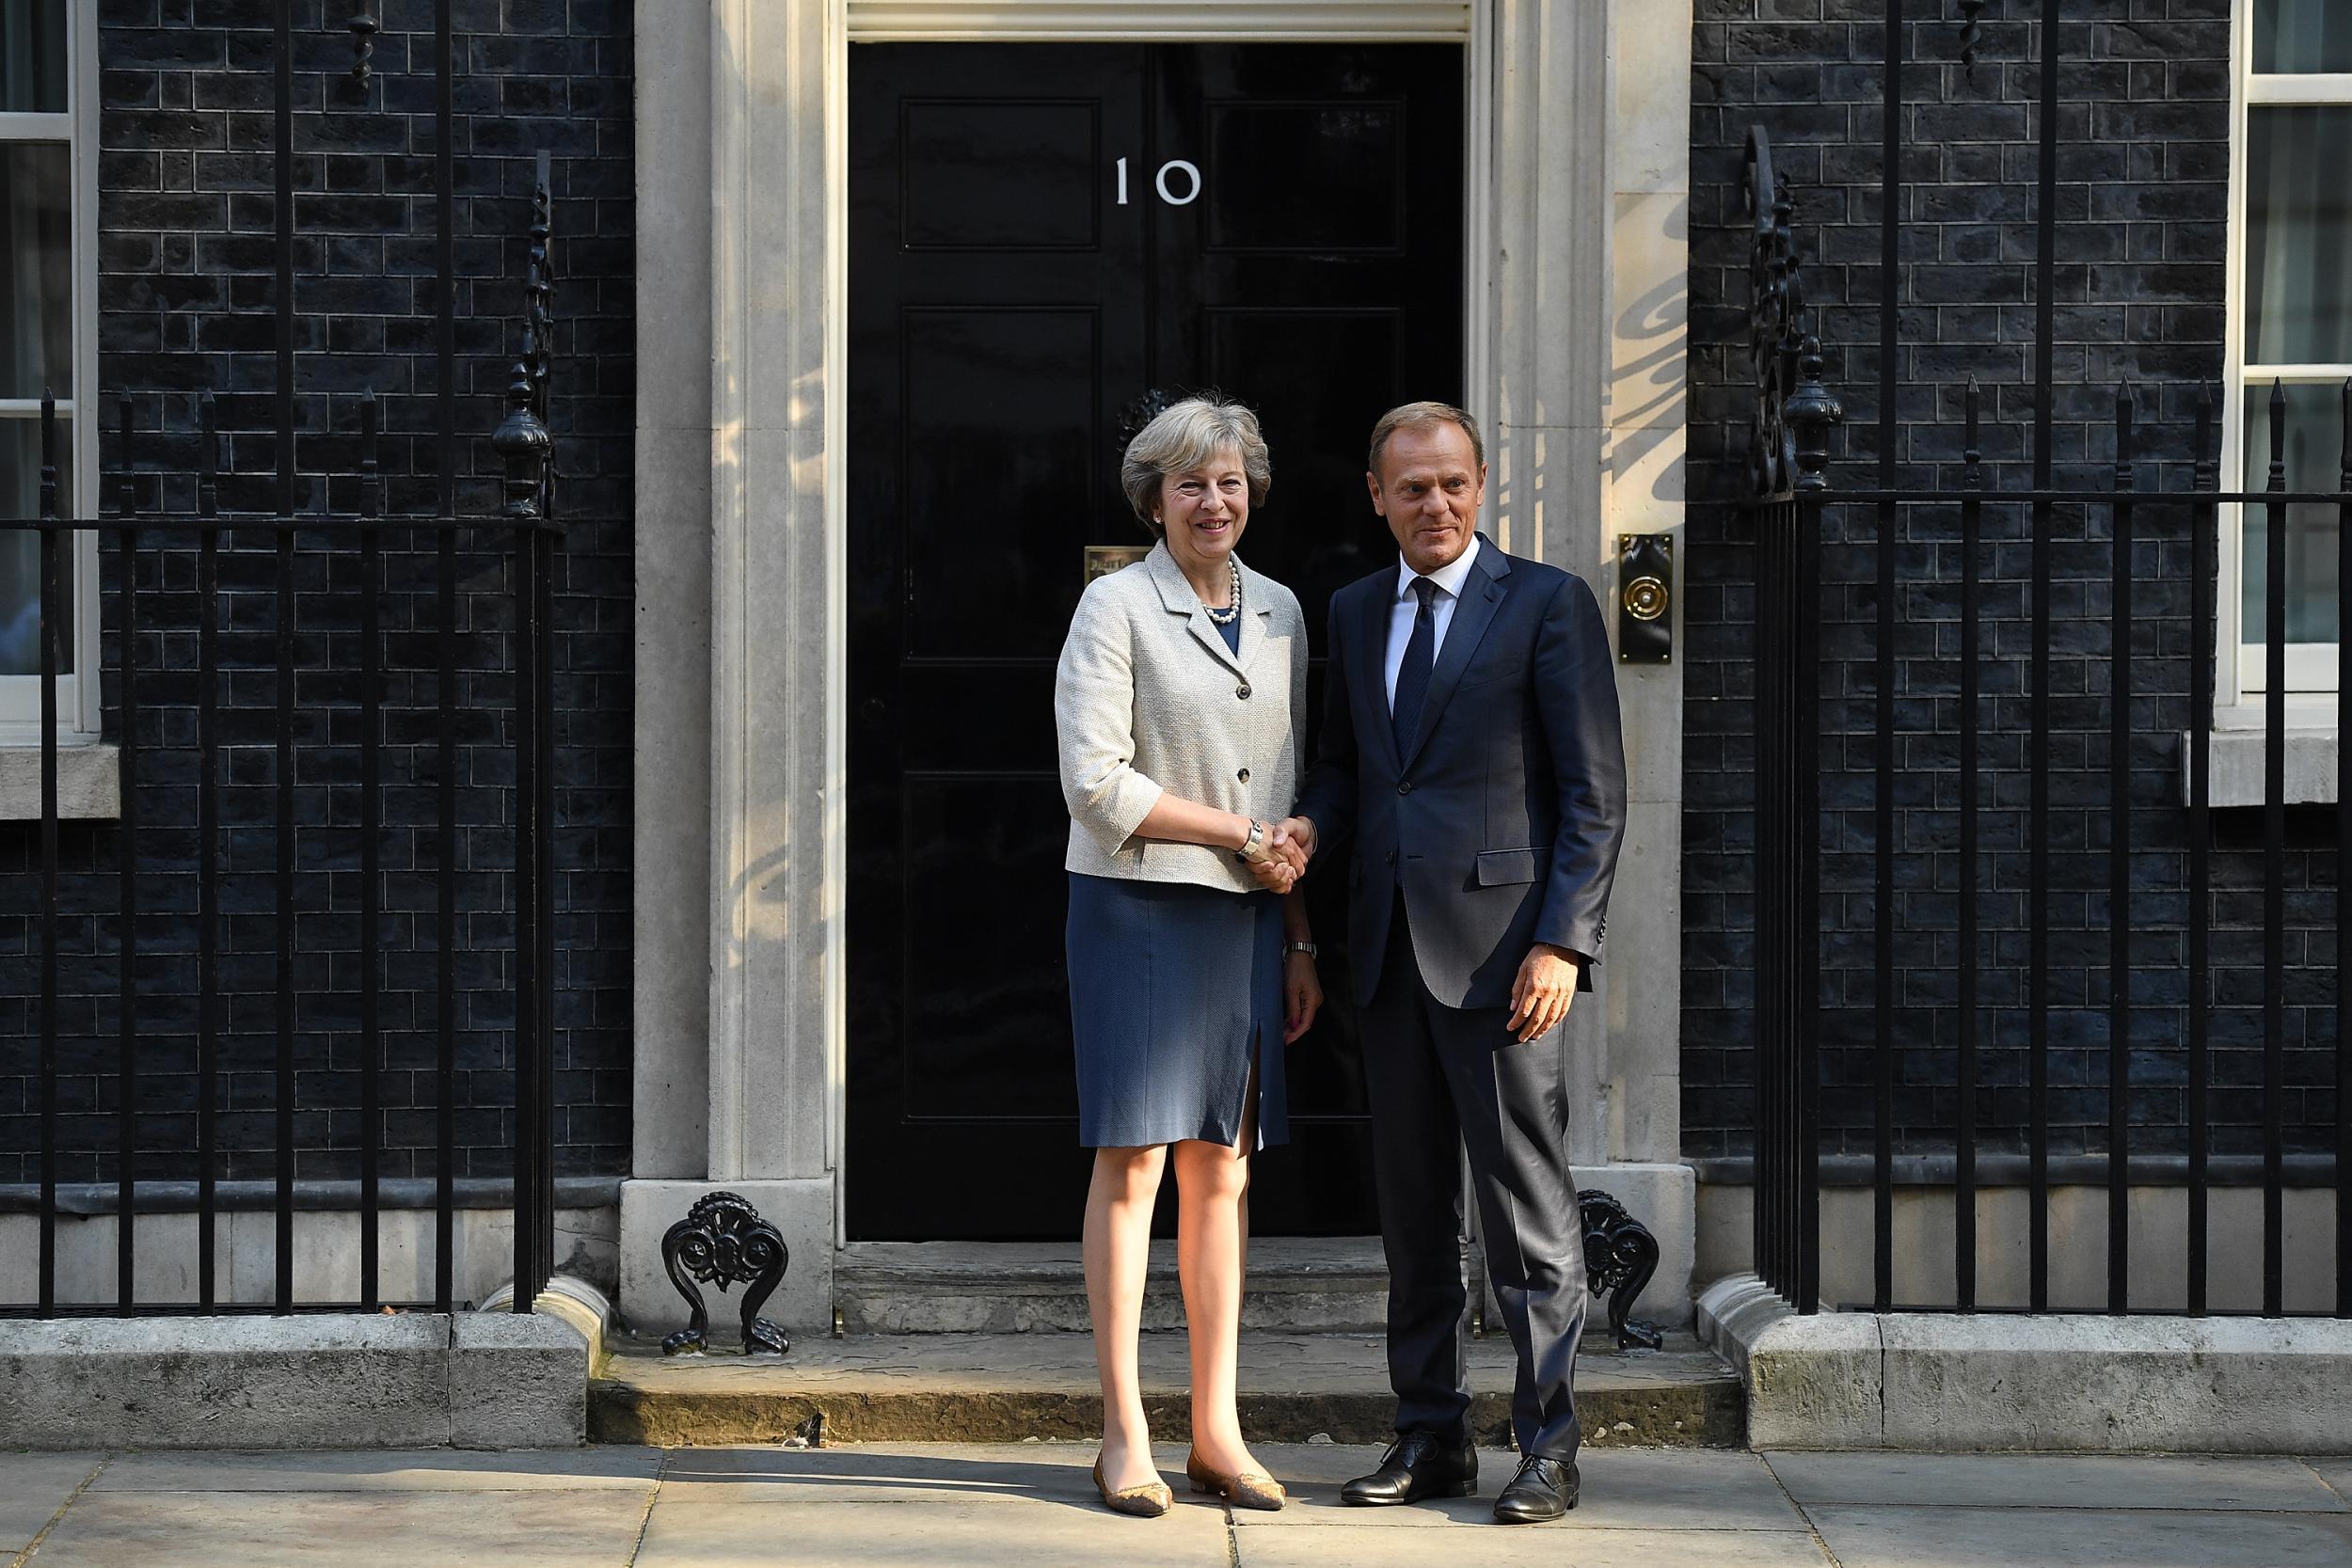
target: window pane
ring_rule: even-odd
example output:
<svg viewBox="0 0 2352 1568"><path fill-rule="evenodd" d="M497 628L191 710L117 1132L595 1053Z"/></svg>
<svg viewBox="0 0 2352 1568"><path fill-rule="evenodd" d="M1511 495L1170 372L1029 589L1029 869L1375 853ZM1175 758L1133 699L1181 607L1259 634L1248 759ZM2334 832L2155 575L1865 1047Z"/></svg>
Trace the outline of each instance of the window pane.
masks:
<svg viewBox="0 0 2352 1568"><path fill-rule="evenodd" d="M60 397L71 396L72 268L69 149L63 144L19 143L0 145L0 397L39 397L46 387Z"/></svg>
<svg viewBox="0 0 2352 1568"><path fill-rule="evenodd" d="M67 0L0 0L0 112L62 113L67 111Z"/></svg>
<svg viewBox="0 0 2352 1568"><path fill-rule="evenodd" d="M2352 363L2352 185L2344 179L2344 150L2352 145L2352 107L2257 108L2249 113L2247 220L2248 361L2256 364Z"/></svg>
<svg viewBox="0 0 2352 1568"><path fill-rule="evenodd" d="M0 527L0 676L40 674L39 614L40 563L39 533L35 531ZM40 424L38 419L0 418L0 518L32 517L38 514L40 452ZM62 514L72 515L72 422L61 415L57 422L59 505ZM61 672L72 668L71 603L71 535L62 540L65 557L59 564L67 600L61 619Z"/></svg>
<svg viewBox="0 0 2352 1568"><path fill-rule="evenodd" d="M2254 17L2254 71L2265 73L2315 73L2352 72L2352 8L2343 0L2257 0Z"/></svg>
<svg viewBox="0 0 2352 1568"><path fill-rule="evenodd" d="M2331 642L2337 640L2340 590L2338 572L2339 516L2333 505L2286 507L2287 550L2287 640L2292 642ZM2285 485L2289 490L2333 491L2339 485L2344 424L2342 387L2308 384L2286 388ZM2267 508L2258 503L2244 507L2242 641L2249 645L2264 645L2266 636ZM2245 488L2261 489L2267 483L2270 442L2269 387L2247 387Z"/></svg>

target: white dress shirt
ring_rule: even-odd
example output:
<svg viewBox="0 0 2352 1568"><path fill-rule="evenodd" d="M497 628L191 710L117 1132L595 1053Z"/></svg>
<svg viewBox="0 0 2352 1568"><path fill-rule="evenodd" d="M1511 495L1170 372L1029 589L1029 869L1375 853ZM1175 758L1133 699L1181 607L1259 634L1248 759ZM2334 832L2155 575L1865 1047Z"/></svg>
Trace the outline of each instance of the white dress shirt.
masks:
<svg viewBox="0 0 2352 1568"><path fill-rule="evenodd" d="M1396 597L1391 611L1385 660L1386 693L1393 713L1398 676L1419 610L1419 597L1412 585L1419 578L1401 556ZM1434 625L1433 665L1441 651L1464 581L1483 544L1474 534L1469 547L1452 562L1428 576L1438 589L1432 605Z"/></svg>

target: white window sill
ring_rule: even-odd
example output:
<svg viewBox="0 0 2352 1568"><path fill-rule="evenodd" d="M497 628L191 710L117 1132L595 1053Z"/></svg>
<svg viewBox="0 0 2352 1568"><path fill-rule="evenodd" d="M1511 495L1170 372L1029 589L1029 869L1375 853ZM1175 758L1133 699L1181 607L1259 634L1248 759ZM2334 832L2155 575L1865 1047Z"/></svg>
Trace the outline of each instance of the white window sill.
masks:
<svg viewBox="0 0 2352 1568"><path fill-rule="evenodd" d="M2265 803L2266 738L2258 708L2217 711L2211 750L2210 803L2213 808L2260 807ZM2334 803L2337 799L2340 738L2332 702L2324 709L2290 710L2284 736L2284 803L2291 804ZM2184 805L2191 803L2190 736L2181 734L2181 799Z"/></svg>
<svg viewBox="0 0 2352 1568"><path fill-rule="evenodd" d="M120 814L119 747L92 739L61 739L57 749L57 811L60 820L119 820ZM0 746L0 821L38 821L41 816L41 750L38 744L22 744L11 737Z"/></svg>

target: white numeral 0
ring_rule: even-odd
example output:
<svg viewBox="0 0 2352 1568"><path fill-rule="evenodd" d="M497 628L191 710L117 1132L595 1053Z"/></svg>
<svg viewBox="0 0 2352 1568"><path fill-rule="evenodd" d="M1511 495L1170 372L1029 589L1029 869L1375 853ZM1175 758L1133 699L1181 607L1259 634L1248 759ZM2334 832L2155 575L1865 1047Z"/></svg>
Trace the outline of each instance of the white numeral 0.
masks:
<svg viewBox="0 0 2352 1568"><path fill-rule="evenodd" d="M1197 166L1188 161L1178 159L1164 164L1158 171L1155 180L1155 189L1165 203L1176 206L1189 205L1199 198L1202 188L1201 175ZM1117 205L1129 205L1128 176L1128 158L1121 157L1116 160ZM1188 190L1180 198L1169 189L1169 176L1172 171L1181 171L1188 180Z"/></svg>
<svg viewBox="0 0 2352 1568"><path fill-rule="evenodd" d="M1188 205L1200 197L1201 189L1201 177L1199 168L1193 163L1179 159L1164 164L1157 173L1155 183L1158 194L1165 202L1177 206ZM1189 180L1189 188L1182 198L1178 197L1169 190L1169 173L1180 169Z"/></svg>

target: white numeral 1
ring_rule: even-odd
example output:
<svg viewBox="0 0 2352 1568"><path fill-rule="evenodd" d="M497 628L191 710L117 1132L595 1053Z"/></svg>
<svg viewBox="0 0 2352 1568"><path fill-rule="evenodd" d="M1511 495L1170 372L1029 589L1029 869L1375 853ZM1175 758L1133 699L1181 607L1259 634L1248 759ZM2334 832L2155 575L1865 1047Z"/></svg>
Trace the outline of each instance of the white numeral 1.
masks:
<svg viewBox="0 0 2352 1568"><path fill-rule="evenodd" d="M1118 189L1117 203L1120 205L1128 204L1127 169L1128 159L1121 157L1117 160L1117 170Z"/></svg>

